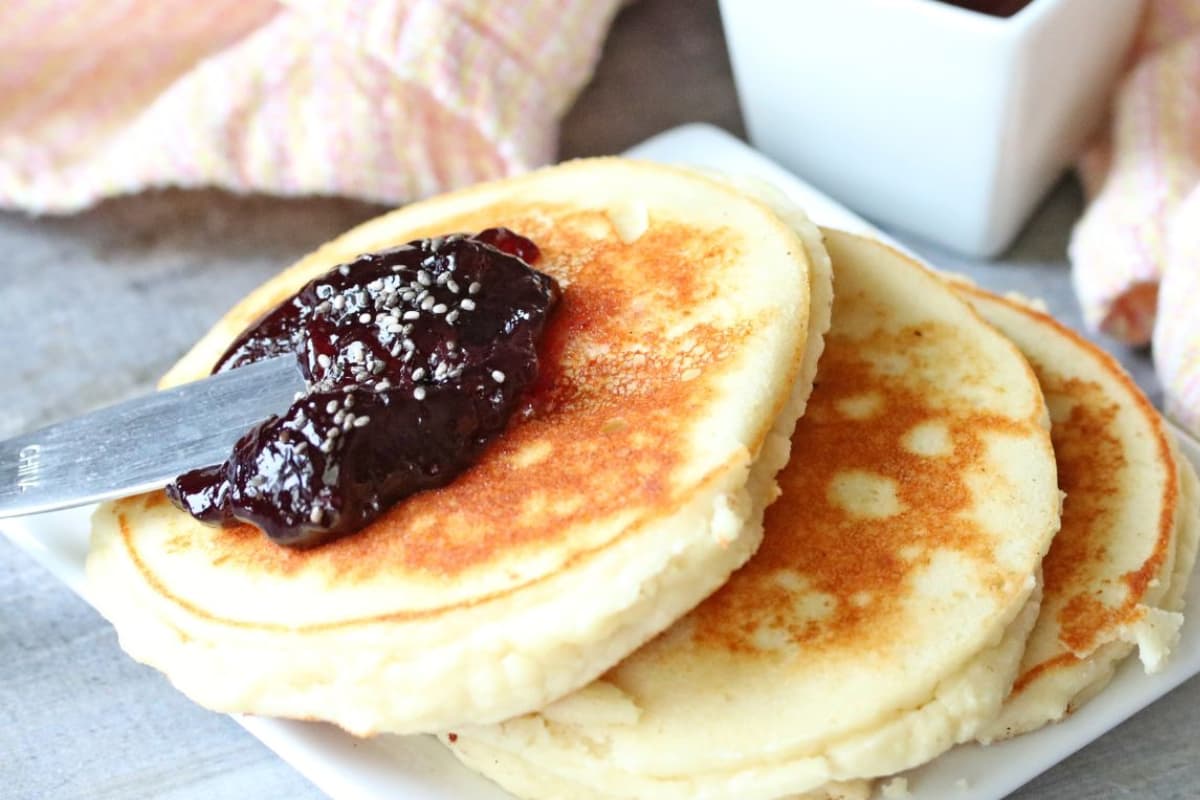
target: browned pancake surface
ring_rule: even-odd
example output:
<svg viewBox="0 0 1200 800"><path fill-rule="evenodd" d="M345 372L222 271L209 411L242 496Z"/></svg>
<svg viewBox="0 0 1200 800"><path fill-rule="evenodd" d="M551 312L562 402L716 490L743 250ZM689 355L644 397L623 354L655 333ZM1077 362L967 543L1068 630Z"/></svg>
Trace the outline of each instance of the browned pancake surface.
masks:
<svg viewBox="0 0 1200 800"><path fill-rule="evenodd" d="M207 552L212 565L262 575L318 570L332 583L380 579L390 572L437 583L495 567L549 545L563 548L565 562L586 557L597 543L574 544L563 537L594 521L603 521L634 507L640 519L664 515L694 488L674 480L677 467L688 457L688 442L679 434L711 400L707 371L722 364L751 329L746 322L726 327L689 323L690 310L715 297L724 266L738 258L739 240L726 229L702 229L675 222L657 222L634 242L623 242L606 213L540 204L533 208L502 204L406 232L403 240L503 225L534 239L543 252L538 267L560 279L566 290L544 341L542 372L530 398L530 417L516 421L477 463L446 487L421 493L396 505L360 532L307 551L277 547L250 524L216 528L187 523L173 526L170 549ZM148 582L183 605L202 610L164 584L137 558L138 542L126 532L126 543ZM278 303L296 288L291 280L261 300ZM234 323L249 322L266 307L240 310ZM669 328L682 324L691 328L682 340L670 336ZM153 505L163 501L156 495L123 502ZM340 252L330 265L355 256Z"/></svg>
<svg viewBox="0 0 1200 800"><path fill-rule="evenodd" d="M873 641L894 643L893 625L904 611L897 604L912 576L927 566L931 554L952 550L975 560L985 575L991 562L989 537L980 535L978 523L966 517L975 500L965 478L983 459L984 437L989 433L1026 433L1028 427L1000 415L953 409L953 393L937 386L919 386L901 376L879 374L861 354L887 352L894 337L887 333L858 340L830 336L808 412L793 437L793 459L778 478L783 495L767 510L765 541L754 558L694 613L698 636L712 646L745 654L763 651L756 634L765 625L776 631L785 631L799 659L829 647L868 651ZM882 517L852 513L834 499L830 478L855 471L894 482L902 511ZM951 451L933 459L906 448L905 439L911 430L928 422L945 426L953 443ZM832 598L829 616L797 622L795 588L788 575L803 575L810 589ZM920 360L923 347L933 356L942 348L952 348L956 331L931 324L901 332ZM878 412L862 417L848 415L840 408L868 395L878 398Z"/></svg>
<svg viewBox="0 0 1200 800"><path fill-rule="evenodd" d="M1178 487L1170 446L1154 408L1113 359L1073 331L1036 310L971 289L963 289L982 298L1002 303L1011 311L1026 318L1030 326L1042 326L1106 374L1113 387L1094 380L1064 375L1060 366L1043 364L1035 356L1029 359L1044 391L1052 418L1051 434L1057 460L1060 489L1066 494L1061 527L1043 563L1047 607L1057 623L1057 639L1068 652L1025 666L1013 689L1018 693L1046 671L1073 664L1112 638L1113 632L1141 618L1148 587L1159 578L1173 545ZM1136 521L1141 530L1129 530L1121 516L1130 499L1129 475L1143 469L1162 472L1164 483L1162 501L1156 517ZM1131 464L1118 420L1123 405L1139 418L1151 437L1155 464ZM1130 539L1142 541L1144 556L1136 568L1112 575L1113 547Z"/></svg>

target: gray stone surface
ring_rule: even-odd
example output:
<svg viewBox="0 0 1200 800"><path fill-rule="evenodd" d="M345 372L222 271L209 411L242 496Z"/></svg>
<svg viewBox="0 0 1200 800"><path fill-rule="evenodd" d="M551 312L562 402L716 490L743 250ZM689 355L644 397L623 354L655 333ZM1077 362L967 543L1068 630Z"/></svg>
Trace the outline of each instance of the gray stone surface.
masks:
<svg viewBox="0 0 1200 800"><path fill-rule="evenodd" d="M0 213L0 438L145 390L236 299L312 246L379 211L376 206L340 199L284 200L204 192L166 191L115 200L70 219L36 219ZM173 690L162 677L122 656L109 625L20 551L0 537L0 798L317 798L318 791L228 718L199 709ZM709 121L740 134L742 130L715 4L644 0L624 10L610 36L598 75L564 123L563 156L617 152L656 132L684 122ZM1200 681L1194 680L1016 793L1023 800L1050 798L1199 798ZM906 240L939 267L964 271L986 286L1043 297L1058 316L1077 326L1080 318L1067 279L1064 242L1082 204L1074 183L1065 180L1041 207L1014 247L994 264L965 260L925 243ZM1145 354L1114 349L1156 400L1159 392Z"/></svg>

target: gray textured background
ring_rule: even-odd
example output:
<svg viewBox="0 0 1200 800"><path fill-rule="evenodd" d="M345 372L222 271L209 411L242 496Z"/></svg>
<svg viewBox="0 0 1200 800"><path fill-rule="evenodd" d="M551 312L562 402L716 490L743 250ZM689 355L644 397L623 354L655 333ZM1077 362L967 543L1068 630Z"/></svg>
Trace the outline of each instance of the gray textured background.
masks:
<svg viewBox="0 0 1200 800"><path fill-rule="evenodd" d="M166 191L113 200L76 217L36 219L0 213L0 438L143 391L238 298L313 246L380 211L376 206L340 199L285 200L220 193ZM15 547L0 537L0 798L314 798L320 793L228 718L194 707L157 674L124 658L104 621ZM597 76L564 122L563 156L618 152L660 130L691 121L710 121L738 134L743 132L715 3L643 0L622 12L608 40ZM1200 681L1194 680L1015 794L1019 798L1200 798ZM920 241L904 240L940 267L961 269L989 287L1045 297L1057 315L1078 327L1079 313L1069 290L1065 253L1067 237L1082 205L1076 184L1065 179L1045 201L1014 246L993 264L965 260ZM1145 354L1114 349L1155 400L1159 393Z"/></svg>

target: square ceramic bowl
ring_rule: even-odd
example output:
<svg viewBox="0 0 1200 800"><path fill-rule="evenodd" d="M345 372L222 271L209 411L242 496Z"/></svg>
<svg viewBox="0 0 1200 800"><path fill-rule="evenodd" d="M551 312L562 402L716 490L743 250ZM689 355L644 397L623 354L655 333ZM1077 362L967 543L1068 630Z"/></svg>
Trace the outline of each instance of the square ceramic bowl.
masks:
<svg viewBox="0 0 1200 800"><path fill-rule="evenodd" d="M721 0L721 11L744 118L754 145L847 205L878 222L893 225L971 255L988 257L1004 250L1041 197L1070 162L1101 119L1140 18L1142 0L1033 0L1013 16L997 17L934 0Z"/></svg>

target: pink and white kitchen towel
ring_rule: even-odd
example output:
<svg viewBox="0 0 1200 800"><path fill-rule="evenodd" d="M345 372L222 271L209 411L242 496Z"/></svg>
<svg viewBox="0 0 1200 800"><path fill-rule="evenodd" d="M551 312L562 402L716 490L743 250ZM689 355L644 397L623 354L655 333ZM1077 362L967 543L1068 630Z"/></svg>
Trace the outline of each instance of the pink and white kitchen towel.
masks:
<svg viewBox="0 0 1200 800"><path fill-rule="evenodd" d="M207 0L5 0L0 6L0 206L42 213L75 212L109 196L162 186L213 186L286 195L343 194L393 204L547 163L555 156L558 121L591 74L619 0Z"/></svg>
<svg viewBox="0 0 1200 800"><path fill-rule="evenodd" d="M1168 414L1200 435L1200 0L1150 0L1130 69L1117 90L1109 132L1085 154L1079 167L1087 190L1095 196L1072 236L1073 278L1088 324L1131 344L1152 344L1156 366L1165 389Z"/></svg>

